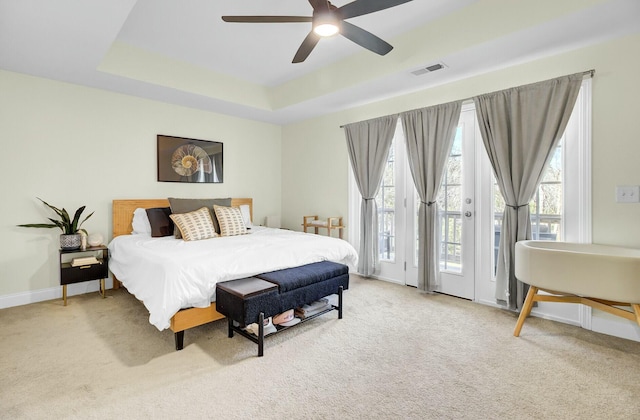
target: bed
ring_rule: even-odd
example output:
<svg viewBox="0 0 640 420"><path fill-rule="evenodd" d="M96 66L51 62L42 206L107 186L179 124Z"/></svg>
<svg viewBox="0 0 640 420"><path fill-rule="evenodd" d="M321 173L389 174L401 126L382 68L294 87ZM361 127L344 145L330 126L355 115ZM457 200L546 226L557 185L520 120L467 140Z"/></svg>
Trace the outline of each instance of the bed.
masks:
<svg viewBox="0 0 640 420"><path fill-rule="evenodd" d="M299 232L254 226L250 234L187 242L173 237L155 238L148 236L132 234L133 212L139 208L169 207L168 199L130 199L113 201L113 240L109 243L110 257L110 267L114 280L114 289L122 284L145 305L149 312L149 321L160 330L170 328L175 334L176 348L181 350L185 330L223 318L215 307L215 288L217 282L237 279L286 268L327 260L345 264L354 269L357 263L357 253L350 244L339 239ZM251 198L235 198L230 201L232 206L248 205L251 218L253 217L253 203Z"/></svg>

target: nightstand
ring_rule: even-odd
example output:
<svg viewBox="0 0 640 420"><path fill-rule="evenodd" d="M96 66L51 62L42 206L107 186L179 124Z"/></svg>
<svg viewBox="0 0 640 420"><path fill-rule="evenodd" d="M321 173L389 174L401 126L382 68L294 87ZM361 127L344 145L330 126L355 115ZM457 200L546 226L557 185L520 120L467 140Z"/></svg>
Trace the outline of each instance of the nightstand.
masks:
<svg viewBox="0 0 640 420"><path fill-rule="evenodd" d="M100 279L100 293L104 299L106 297L105 280L108 276L108 268L109 252L107 246L102 246L88 247L84 250L59 250L60 282L63 288L63 296L64 306L67 306L67 285L70 284ZM73 266L71 262L74 257L79 258L88 256L95 256L98 262L93 264Z"/></svg>

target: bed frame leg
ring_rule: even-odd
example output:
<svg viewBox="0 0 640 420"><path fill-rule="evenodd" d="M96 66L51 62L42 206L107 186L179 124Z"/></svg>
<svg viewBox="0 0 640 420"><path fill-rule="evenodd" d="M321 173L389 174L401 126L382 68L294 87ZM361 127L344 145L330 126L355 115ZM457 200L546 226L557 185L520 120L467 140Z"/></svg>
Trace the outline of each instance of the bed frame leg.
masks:
<svg viewBox="0 0 640 420"><path fill-rule="evenodd" d="M264 352L264 313L260 312L259 316L258 325L259 329L258 342L258 357L262 357Z"/></svg>
<svg viewBox="0 0 640 420"><path fill-rule="evenodd" d="M341 319L342 319L343 315L342 311L343 305L343 286L340 286L338 292L338 318Z"/></svg>
<svg viewBox="0 0 640 420"><path fill-rule="evenodd" d="M513 335L518 338L525 320L530 313L532 309L535 295L537 294L538 288L533 286L530 286L523 306L520 313Z"/></svg>
<svg viewBox="0 0 640 420"><path fill-rule="evenodd" d="M184 330L178 332L175 332L174 336L176 349L178 351L183 349L184 339Z"/></svg>

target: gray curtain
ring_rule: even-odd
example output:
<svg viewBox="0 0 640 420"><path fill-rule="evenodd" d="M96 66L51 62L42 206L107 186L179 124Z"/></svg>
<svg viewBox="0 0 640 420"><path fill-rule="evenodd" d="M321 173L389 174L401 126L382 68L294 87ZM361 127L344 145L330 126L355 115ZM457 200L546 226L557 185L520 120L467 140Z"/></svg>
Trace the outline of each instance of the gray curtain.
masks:
<svg viewBox="0 0 640 420"><path fill-rule="evenodd" d="M445 104L407 112L400 114L403 125L410 169L420 200L418 220L419 243L418 280L418 288L427 291L435 291L438 281L439 262L438 209L436 200L460 116L462 101Z"/></svg>
<svg viewBox="0 0 640 420"><path fill-rule="evenodd" d="M377 209L375 198L381 182L385 166L397 123L397 114L372 120L350 124L344 127L350 161L358 188L362 196L360 226L360 244L358 268L358 272L366 277L373 274L379 261L378 250L378 224Z"/></svg>
<svg viewBox="0 0 640 420"><path fill-rule="evenodd" d="M517 241L531 239L531 228L529 202L533 199L545 169L565 129L578 95L583 75L581 73L479 96L474 98L480 131L500 189L506 203L500 237L496 277L496 299L511 309L521 309L526 291L525 286L514 277L514 248Z"/></svg>

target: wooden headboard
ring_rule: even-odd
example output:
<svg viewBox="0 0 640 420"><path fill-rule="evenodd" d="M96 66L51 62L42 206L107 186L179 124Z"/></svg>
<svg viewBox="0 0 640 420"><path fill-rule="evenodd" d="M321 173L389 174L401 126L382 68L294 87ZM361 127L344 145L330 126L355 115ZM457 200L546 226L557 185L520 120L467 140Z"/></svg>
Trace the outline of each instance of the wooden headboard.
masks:
<svg viewBox="0 0 640 420"><path fill-rule="evenodd" d="M169 207L169 201L166 199L129 199L113 200L112 206L113 226L113 238L122 235L129 235L132 231L132 222L135 209L142 208ZM253 221L253 215L252 198L232 198L231 202L231 206L249 205L251 218Z"/></svg>

